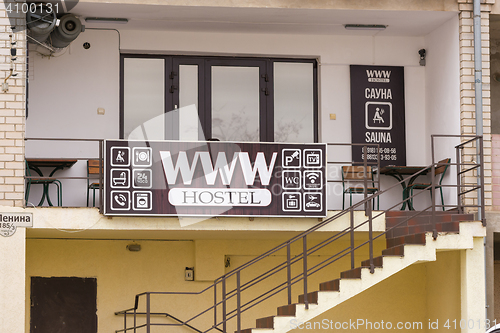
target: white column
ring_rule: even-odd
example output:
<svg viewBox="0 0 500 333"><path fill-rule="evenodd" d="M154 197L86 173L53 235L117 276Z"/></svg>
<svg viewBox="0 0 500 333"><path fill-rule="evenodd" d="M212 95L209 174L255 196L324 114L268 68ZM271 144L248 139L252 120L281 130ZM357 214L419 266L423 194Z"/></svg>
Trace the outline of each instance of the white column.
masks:
<svg viewBox="0 0 500 333"><path fill-rule="evenodd" d="M26 292L25 276L26 246L26 228L17 228L15 234L9 237L0 236L0 315L0 332L17 333L25 333Z"/></svg>
<svg viewBox="0 0 500 333"><path fill-rule="evenodd" d="M482 333L486 332L485 325L486 316L485 311L485 280L484 253L483 238L473 238L473 249L469 249L461 251L461 333Z"/></svg>

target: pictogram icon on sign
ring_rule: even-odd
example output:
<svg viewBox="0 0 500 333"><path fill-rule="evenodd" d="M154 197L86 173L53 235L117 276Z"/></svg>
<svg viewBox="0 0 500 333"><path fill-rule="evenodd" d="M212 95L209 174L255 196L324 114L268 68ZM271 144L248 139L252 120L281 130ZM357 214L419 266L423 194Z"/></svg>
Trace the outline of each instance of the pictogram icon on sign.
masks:
<svg viewBox="0 0 500 333"><path fill-rule="evenodd" d="M130 208L130 193L127 191L111 191L111 210L129 210Z"/></svg>
<svg viewBox="0 0 500 333"><path fill-rule="evenodd" d="M133 150L133 166L148 167L152 165L152 149L148 147L142 148L144 147L134 147Z"/></svg>
<svg viewBox="0 0 500 333"><path fill-rule="evenodd" d="M117 166L121 167L130 166L130 148L128 147L112 147L111 150L111 166Z"/></svg>
<svg viewBox="0 0 500 333"><path fill-rule="evenodd" d="M133 169L133 187L136 188L151 188L152 186L152 182L151 177L152 171L148 169L148 170Z"/></svg>
<svg viewBox="0 0 500 333"><path fill-rule="evenodd" d="M304 167L309 168L317 168L322 167L322 151L319 149L304 149Z"/></svg>
<svg viewBox="0 0 500 333"><path fill-rule="evenodd" d="M388 102L366 102L365 107L365 125L366 129L373 130L392 130L392 103Z"/></svg>
<svg viewBox="0 0 500 333"><path fill-rule="evenodd" d="M300 168L301 166L301 150L299 149L283 149L282 152L282 164L283 168Z"/></svg>
<svg viewBox="0 0 500 333"><path fill-rule="evenodd" d="M321 189L323 186L323 180L322 171L318 170L313 170L315 171L304 171L304 189Z"/></svg>
<svg viewBox="0 0 500 333"><path fill-rule="evenodd" d="M133 194L133 209L136 210L152 210L152 192L150 191L134 191Z"/></svg>
<svg viewBox="0 0 500 333"><path fill-rule="evenodd" d="M301 172L298 170L284 170L282 173L282 188L285 189L300 189L301 187Z"/></svg>
<svg viewBox="0 0 500 333"><path fill-rule="evenodd" d="M322 194L320 193L304 193L304 211L308 211L313 212L322 211Z"/></svg>
<svg viewBox="0 0 500 333"><path fill-rule="evenodd" d="M111 188L129 188L130 186L130 170L128 169L111 169Z"/></svg>
<svg viewBox="0 0 500 333"><path fill-rule="evenodd" d="M301 209L301 193L299 192L287 192L282 194L282 207L284 212L289 211L300 211Z"/></svg>

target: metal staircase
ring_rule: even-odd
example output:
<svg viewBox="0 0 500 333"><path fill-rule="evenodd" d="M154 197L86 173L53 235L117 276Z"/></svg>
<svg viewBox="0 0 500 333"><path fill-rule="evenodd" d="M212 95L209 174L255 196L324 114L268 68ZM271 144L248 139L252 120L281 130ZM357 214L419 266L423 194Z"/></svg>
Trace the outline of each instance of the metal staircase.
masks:
<svg viewBox="0 0 500 333"><path fill-rule="evenodd" d="M478 162L463 162L461 150L468 144L482 145L482 137L474 137L457 146L457 161L449 164L457 167L457 184L452 185L457 191L457 204L446 205L447 211L443 212L433 199L431 205L420 211L396 211L402 202L397 203L383 211L372 211L372 200L400 186L401 182L365 198L356 204L336 214L215 280L213 284L198 292L146 292L136 295L134 307L114 313L124 316L124 327L115 332L166 332L174 326L185 326L200 333L211 332L228 332L249 333L253 331L286 332L292 329L291 320L305 322L330 309L415 263L436 260L436 251L447 249L466 249L472 247L472 236L484 237L484 186L482 182L466 183L467 175L477 172L483 174L482 159ZM185 319L168 321L168 314L153 311L152 305L168 304L170 297L181 296L189 297L195 304L208 303L202 311ZM350 269L342 272L338 278L320 283L317 290L310 291L311 276L346 261L350 261ZM339 232L335 232L319 242L314 238L315 232L342 218L348 218L350 224ZM257 319L254 329L246 327L256 308L264 305L266 312L270 306L277 307L277 315ZM328 251L328 246L341 243L348 245L335 253L330 252L325 260L312 262L311 256ZM267 258L281 256L287 259L269 269L258 270L259 265ZM386 230L382 232L373 232L374 221L385 220ZM379 253L374 253L374 243L378 244L385 239L386 247ZM366 218L362 221L355 221L355 212L359 210L364 210ZM356 263L357 253L368 253L366 260ZM474 201L464 200L466 193L478 193ZM428 194L423 191L404 199L411 200L415 197ZM482 219L478 223L476 217L468 211L479 212ZM436 168L437 162L428 166L432 171ZM293 299L298 296L298 302L294 304Z"/></svg>

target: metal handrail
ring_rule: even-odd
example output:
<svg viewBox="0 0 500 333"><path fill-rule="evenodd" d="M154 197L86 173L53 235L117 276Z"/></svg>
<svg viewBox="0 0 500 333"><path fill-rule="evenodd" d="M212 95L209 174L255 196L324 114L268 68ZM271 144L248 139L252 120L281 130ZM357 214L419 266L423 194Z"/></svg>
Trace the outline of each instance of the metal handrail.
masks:
<svg viewBox="0 0 500 333"><path fill-rule="evenodd" d="M403 201L396 204L385 210L374 214L371 205L372 199L380 196L415 176L411 175L390 187L365 198L356 204L340 212L257 257L234 270L219 277L210 285L198 292L147 292L136 295L134 311L138 309L139 297L146 296L147 318L146 328L149 333L151 325L166 326L177 326L181 324L164 324L158 323L152 324L150 320L150 301L151 295L200 295L212 289L214 290L213 305L182 323L184 325L213 310L214 317L213 325L202 333L217 329L222 325L222 332L227 332L227 322L236 317L236 331L241 332L241 314L282 291L287 290L288 304L291 304L291 287L303 280L304 303L307 310L309 301L307 295L308 291L307 278L327 266L351 254L351 269L354 269L354 253L357 249L369 245L369 253L370 271L374 273L373 254L373 242L404 223L417 216L430 212L434 240L438 237L436 226L436 207L449 206L451 205L436 205L434 195L430 206L409 216L385 231L375 236L373 234L373 220L383 215L388 211L399 206ZM285 248L287 253L287 260L241 285L241 272L267 257ZM307 236L317 230L347 214L350 214L350 226L308 249L307 244ZM286 280L249 301L241 305L241 293L260 282L285 269L287 273ZM345 248L312 267L308 267L307 259L309 255L347 235L351 236L350 246ZM461 196L466 195L460 190L469 185L462 185L460 182L456 184L458 201L456 206L461 213L465 207L475 207L484 210L484 179L476 185L480 192L479 205L466 205L461 202ZM368 223L369 239L354 247L354 232ZM363 206L365 207L366 221L354 226L354 210ZM292 257L290 251L291 244L302 241L302 252ZM292 277L291 272L291 265L296 264L302 260L303 264L302 272ZM455 147L457 151L466 144L477 141L482 147L482 137L474 137L466 142ZM236 277L236 288L226 291L228 278ZM463 163L459 155L456 163L449 163L449 165L456 165L458 170L471 163ZM227 302L236 297L236 308L229 312L227 308ZM437 163L433 163L427 167L433 176ZM404 201L410 200L426 191L406 197ZM217 310L222 307L222 319L217 319ZM436 188L435 177L432 177L433 181L430 187L433 192ZM219 284L222 290L222 297L218 299L217 294ZM483 159L481 154L481 161L477 166L482 172L483 166ZM120 331L125 332L139 327L134 326ZM425 171L421 170L416 175Z"/></svg>

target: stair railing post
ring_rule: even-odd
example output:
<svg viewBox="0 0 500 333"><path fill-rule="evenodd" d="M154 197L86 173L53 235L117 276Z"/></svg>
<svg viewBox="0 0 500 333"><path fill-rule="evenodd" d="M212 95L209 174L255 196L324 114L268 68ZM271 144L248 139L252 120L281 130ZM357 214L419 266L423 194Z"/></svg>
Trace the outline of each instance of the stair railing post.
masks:
<svg viewBox="0 0 500 333"><path fill-rule="evenodd" d="M431 217L432 219L433 235L433 239L436 240L438 236L436 226L436 197L435 193L436 183L435 185L436 179L435 173L436 171L436 165L433 157L433 162L431 166L431 179L432 177L431 184L431 201L432 213Z"/></svg>
<svg viewBox="0 0 500 333"><path fill-rule="evenodd" d="M125 311L124 314L124 332L127 332L127 319L126 321L127 315L127 311Z"/></svg>
<svg viewBox="0 0 500 333"><path fill-rule="evenodd" d="M363 152L364 150L363 157L363 176L364 196L365 201L366 199L368 197L368 193L367 188L368 188L367 171L367 166L368 168L367 161L367 156L368 152L367 150L367 146L363 146ZM367 211L367 203L365 202L365 214Z"/></svg>
<svg viewBox="0 0 500 333"><path fill-rule="evenodd" d="M355 246L354 241L354 210L351 205L350 212L350 234L351 260L351 269L353 269L355 268L354 249Z"/></svg>
<svg viewBox="0 0 500 333"><path fill-rule="evenodd" d="M306 237L308 236L303 236L303 278L304 284L303 288L304 296L305 309L309 309L307 281L308 276L307 273L307 242Z"/></svg>
<svg viewBox="0 0 500 333"><path fill-rule="evenodd" d="M214 326L212 327L216 328L217 326L217 288L216 290L217 281L215 281L214 284Z"/></svg>
<svg viewBox="0 0 500 333"><path fill-rule="evenodd" d="M227 329L227 325L226 320L227 322L226 313L226 277L223 277L222 280L222 311L223 329L223 333L225 333L227 332L226 327Z"/></svg>
<svg viewBox="0 0 500 333"><path fill-rule="evenodd" d="M134 308L134 333L136 333L136 328L137 324L136 320L137 320L136 314L137 316L137 310L138 309Z"/></svg>
<svg viewBox="0 0 500 333"><path fill-rule="evenodd" d="M456 165L457 185L457 205L458 213L461 214L463 213L463 208L461 202L461 193L462 189L461 184L461 173L460 175L461 169L461 157L460 159L461 151L461 146L457 146L456 149Z"/></svg>
<svg viewBox="0 0 500 333"><path fill-rule="evenodd" d="M135 298L134 311L134 333L136 333L137 319L137 311L139 304L139 297L137 294Z"/></svg>
<svg viewBox="0 0 500 333"><path fill-rule="evenodd" d="M370 267L370 273L374 273L373 251L373 224L372 207L372 203L370 199L366 204L368 208L368 217L369 223L368 221L369 229L369 247Z"/></svg>
<svg viewBox="0 0 500 333"><path fill-rule="evenodd" d="M146 332L149 333L150 333L150 322L151 316L150 318L151 313L150 308L150 293L147 293L146 296Z"/></svg>
<svg viewBox="0 0 500 333"><path fill-rule="evenodd" d="M290 242L288 242L287 245L287 285L288 301L288 305L292 304L292 300L291 283L291 255Z"/></svg>
<svg viewBox="0 0 500 333"><path fill-rule="evenodd" d="M240 279L240 271L237 271L236 275L237 283L237 333L240 333L241 331L241 298Z"/></svg>

